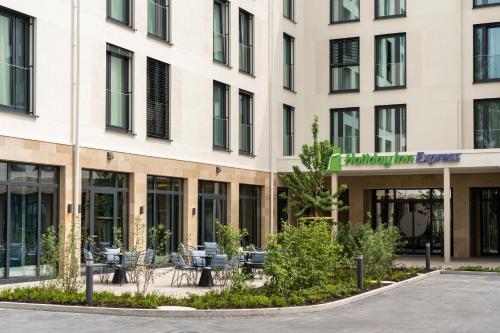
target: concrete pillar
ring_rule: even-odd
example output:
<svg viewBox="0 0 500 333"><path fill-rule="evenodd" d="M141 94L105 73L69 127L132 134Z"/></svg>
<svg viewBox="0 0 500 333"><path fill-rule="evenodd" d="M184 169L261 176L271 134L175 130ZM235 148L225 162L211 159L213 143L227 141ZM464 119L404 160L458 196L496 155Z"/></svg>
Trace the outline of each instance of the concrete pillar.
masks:
<svg viewBox="0 0 500 333"><path fill-rule="evenodd" d="M147 216L146 212L147 208L147 173L134 173L130 175L130 205L129 214L130 216L128 228L128 242L129 248L134 248L140 251L146 250L147 246ZM141 206L142 208L142 215L141 212Z"/></svg>
<svg viewBox="0 0 500 333"><path fill-rule="evenodd" d="M200 207L198 207L198 179L194 178L188 178L184 180L184 193L183 230L183 242L191 246L197 247L198 238L197 240L198 232L198 216Z"/></svg>
<svg viewBox="0 0 500 333"><path fill-rule="evenodd" d="M335 233L337 232L337 228L338 216L338 210L336 204L332 206L331 216L335 224L333 226L333 232ZM338 191L338 174L336 173L332 173L331 176L331 192L332 194Z"/></svg>
<svg viewBox="0 0 500 333"><path fill-rule="evenodd" d="M443 176L444 206L444 262L446 266L450 263L451 255L451 197L450 174L450 168L444 168Z"/></svg>
<svg viewBox="0 0 500 333"><path fill-rule="evenodd" d="M239 183L235 182L228 183L228 194L227 215L228 219L227 224L232 226L233 230L239 230Z"/></svg>

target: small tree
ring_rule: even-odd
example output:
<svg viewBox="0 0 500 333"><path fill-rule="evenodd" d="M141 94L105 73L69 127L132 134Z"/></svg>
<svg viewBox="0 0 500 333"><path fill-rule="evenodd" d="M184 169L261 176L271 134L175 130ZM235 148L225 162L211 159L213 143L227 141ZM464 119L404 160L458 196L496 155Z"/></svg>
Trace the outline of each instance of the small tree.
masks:
<svg viewBox="0 0 500 333"><path fill-rule="evenodd" d="M170 230L166 229L165 225L160 224L150 228L149 231L149 238L151 247L155 252L155 256L164 256L167 254L168 246L168 242L172 234Z"/></svg>
<svg viewBox="0 0 500 333"><path fill-rule="evenodd" d="M301 161L306 170L304 173L298 166L293 166L293 174L284 174L280 176L282 181L291 191L288 197L292 211L297 217L323 217L326 213L331 211L332 206L336 206L338 211L342 211L348 209L339 198L346 188L345 185L340 186L336 193L332 193L325 185L325 178L330 174L329 167L330 158L335 151L335 149L328 140L320 141L318 139L319 124L318 123L318 117L314 116L312 127L313 144L309 145L306 144L302 146L302 152L298 155Z"/></svg>

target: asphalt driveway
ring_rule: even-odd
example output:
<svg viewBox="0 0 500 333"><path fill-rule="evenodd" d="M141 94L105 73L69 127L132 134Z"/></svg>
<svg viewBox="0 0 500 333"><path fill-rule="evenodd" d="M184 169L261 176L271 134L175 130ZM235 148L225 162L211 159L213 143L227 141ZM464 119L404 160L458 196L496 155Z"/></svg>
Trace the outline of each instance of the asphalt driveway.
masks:
<svg viewBox="0 0 500 333"><path fill-rule="evenodd" d="M0 332L4 333L31 332L71 333L114 332L126 333L167 332L270 332L274 333L289 332L500 332L500 276L445 275L441 274L410 285L393 290L334 310L307 314L284 316L241 318L215 318L211 319L197 318L146 318L58 313L37 311L7 310L0 309Z"/></svg>

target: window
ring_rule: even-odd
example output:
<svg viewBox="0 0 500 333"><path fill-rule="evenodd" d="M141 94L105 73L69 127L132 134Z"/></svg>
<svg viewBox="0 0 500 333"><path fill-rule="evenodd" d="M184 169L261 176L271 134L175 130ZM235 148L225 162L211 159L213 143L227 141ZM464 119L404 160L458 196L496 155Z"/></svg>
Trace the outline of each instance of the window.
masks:
<svg viewBox="0 0 500 333"><path fill-rule="evenodd" d="M294 156L294 108L285 104L283 107L283 156Z"/></svg>
<svg viewBox="0 0 500 333"><path fill-rule="evenodd" d="M477 149L496 148L500 148L500 99L488 99L484 100L474 100L474 123L475 131L474 148Z"/></svg>
<svg viewBox="0 0 500 333"><path fill-rule="evenodd" d="M107 85L106 89L107 121L107 127L111 129L116 129L126 131L131 131L131 114L132 82L131 78L132 74L131 69L132 52L109 44L107 46Z"/></svg>
<svg viewBox="0 0 500 333"><path fill-rule="evenodd" d="M239 66L239 70L249 74L253 74L253 15L247 12L240 9L239 16L239 26L240 30L239 43L240 43Z"/></svg>
<svg viewBox="0 0 500 333"><path fill-rule="evenodd" d="M252 245L258 248L261 248L261 233L262 229L261 220L261 202L260 197L261 190L259 186L246 185L240 184L240 194L239 217L239 226L240 230L246 229L247 233L242 240L242 246L247 246Z"/></svg>
<svg viewBox="0 0 500 333"><path fill-rule="evenodd" d="M166 41L170 41L170 0L148 0L148 34L156 37Z"/></svg>
<svg viewBox="0 0 500 333"><path fill-rule="evenodd" d="M162 177L152 176L148 175L147 184L148 188L147 193L147 207L148 211L147 218L147 222L148 230L161 225L171 232L164 247L155 250L160 251L164 255L178 250L178 246L183 240L183 179L178 178ZM151 233L148 233L148 248L151 248L152 244Z"/></svg>
<svg viewBox="0 0 500 333"><path fill-rule="evenodd" d="M330 40L330 92L359 91L360 72L359 63L359 37L354 38Z"/></svg>
<svg viewBox="0 0 500 333"><path fill-rule="evenodd" d="M475 7L484 7L489 6L500 5L500 0L474 0L473 5Z"/></svg>
<svg viewBox="0 0 500 333"><path fill-rule="evenodd" d="M294 4L295 6L294 0L283 0L283 16L293 21L294 21L295 17L294 18L295 11Z"/></svg>
<svg viewBox="0 0 500 333"><path fill-rule="evenodd" d="M240 110L240 128L239 151L244 154L253 155L253 94L240 90L239 96Z"/></svg>
<svg viewBox="0 0 500 333"><path fill-rule="evenodd" d="M354 22L359 21L360 17L360 0L330 0L330 23L333 24L337 23Z"/></svg>
<svg viewBox="0 0 500 333"><path fill-rule="evenodd" d="M41 237L52 226L57 233L59 218L58 214L59 200L58 196L59 190L59 171L57 167L4 162L0 162L0 279L38 277L49 274L49 267L41 259L43 252Z"/></svg>
<svg viewBox="0 0 500 333"><path fill-rule="evenodd" d="M405 16L406 14L406 0L376 0L375 18L385 18Z"/></svg>
<svg viewBox="0 0 500 333"><path fill-rule="evenodd" d="M132 4L133 0L107 0L107 18L118 23L123 24L128 26L132 26Z"/></svg>
<svg viewBox="0 0 500 333"><path fill-rule="evenodd" d="M205 242L215 242L219 241L216 226L217 221L223 225L227 225L227 200L228 192L226 183L205 181L199 180L198 185L198 244L202 245Z"/></svg>
<svg viewBox="0 0 500 333"><path fill-rule="evenodd" d="M294 38L289 35L284 34L283 58L284 64L283 62L284 67L283 72L284 72L283 83L284 88L294 90Z"/></svg>
<svg viewBox="0 0 500 333"><path fill-rule="evenodd" d="M229 150L229 86L220 82L214 81L213 90L213 106L214 110L213 121L213 144L214 148Z"/></svg>
<svg viewBox="0 0 500 333"><path fill-rule="evenodd" d="M218 0L214 0L214 7L213 38L213 59L218 62L229 65L229 1Z"/></svg>
<svg viewBox="0 0 500 333"><path fill-rule="evenodd" d="M406 151L406 105L391 105L389 106L380 106L376 107L376 146L375 148L376 152L402 152Z"/></svg>
<svg viewBox="0 0 500 333"><path fill-rule="evenodd" d="M479 82L496 81L500 80L500 23L493 23L495 24L477 25L474 26L474 82Z"/></svg>
<svg viewBox="0 0 500 333"><path fill-rule="evenodd" d="M33 35L31 18L11 12L0 6L0 107L33 115L32 90L33 75L32 70L32 35Z"/></svg>
<svg viewBox="0 0 500 333"><path fill-rule="evenodd" d="M343 154L354 153L359 153L359 131L360 125L359 112L359 108L347 108L343 109L331 109L331 127L330 125L331 138L330 142L333 146L341 148Z"/></svg>
<svg viewBox="0 0 500 333"><path fill-rule="evenodd" d="M406 87L406 35L404 34L398 34L378 36L375 37L376 47L376 64L375 89L402 88Z"/></svg>
<svg viewBox="0 0 500 333"><path fill-rule="evenodd" d="M157 138L170 140L169 125L169 64L151 58L147 58L147 136Z"/></svg>

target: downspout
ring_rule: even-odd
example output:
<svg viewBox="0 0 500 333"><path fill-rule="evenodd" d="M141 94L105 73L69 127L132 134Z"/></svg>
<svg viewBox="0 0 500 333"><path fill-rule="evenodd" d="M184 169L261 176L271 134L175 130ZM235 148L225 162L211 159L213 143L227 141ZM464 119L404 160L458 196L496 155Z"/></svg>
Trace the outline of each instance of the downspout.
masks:
<svg viewBox="0 0 500 333"><path fill-rule="evenodd" d="M71 91L72 103L71 107L72 111L72 135L73 157L73 185L72 216L73 227L75 231L79 230L80 204L80 154L79 131L79 100L80 68L80 62L79 58L80 52L80 0L72 0L72 25L71 48L71 56L72 60L71 65ZM76 233L75 237L79 235Z"/></svg>
<svg viewBox="0 0 500 333"><path fill-rule="evenodd" d="M273 11L274 1L269 0L268 15L268 70L270 74L269 76L268 89L268 96L269 112L268 116L269 142L269 157L270 187L270 214L269 212L270 220L270 234L274 234L274 184L275 164L274 141L273 128L275 123L273 119L274 111L273 85L275 77L274 66L274 32L274 9Z"/></svg>
<svg viewBox="0 0 500 333"><path fill-rule="evenodd" d="M458 59L458 92L457 118L458 128L457 138L458 144L458 149L463 149L462 126L462 19L461 0L457 0L457 35Z"/></svg>

